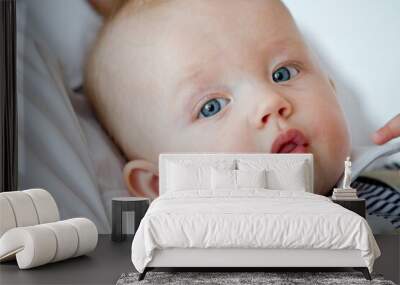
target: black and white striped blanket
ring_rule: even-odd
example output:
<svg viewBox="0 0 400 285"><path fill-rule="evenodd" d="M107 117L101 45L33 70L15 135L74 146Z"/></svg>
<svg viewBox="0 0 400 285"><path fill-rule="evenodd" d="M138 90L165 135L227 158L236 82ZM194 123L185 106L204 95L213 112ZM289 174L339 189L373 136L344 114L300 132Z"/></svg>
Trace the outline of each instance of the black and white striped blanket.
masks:
<svg viewBox="0 0 400 285"><path fill-rule="evenodd" d="M396 189L381 181L365 177L360 176L352 183L352 187L356 188L357 190L358 197L362 198L366 200L366 206L368 215L374 215L382 217L389 221L395 229L400 229L400 192ZM385 169L392 170L396 171L396 170L400 171L400 163L395 162L395 163L385 166Z"/></svg>

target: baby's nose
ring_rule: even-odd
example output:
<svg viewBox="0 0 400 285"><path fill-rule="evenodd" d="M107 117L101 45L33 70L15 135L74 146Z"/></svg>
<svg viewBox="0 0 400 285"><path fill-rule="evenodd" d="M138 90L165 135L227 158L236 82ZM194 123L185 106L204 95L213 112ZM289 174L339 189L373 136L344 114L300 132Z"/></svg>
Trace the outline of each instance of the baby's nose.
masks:
<svg viewBox="0 0 400 285"><path fill-rule="evenodd" d="M271 117L274 117L283 119L287 119L292 113L293 109L291 103L287 99L280 95L271 95L257 103L256 110L251 116L250 114L251 122L255 128L260 129L264 128L268 123Z"/></svg>

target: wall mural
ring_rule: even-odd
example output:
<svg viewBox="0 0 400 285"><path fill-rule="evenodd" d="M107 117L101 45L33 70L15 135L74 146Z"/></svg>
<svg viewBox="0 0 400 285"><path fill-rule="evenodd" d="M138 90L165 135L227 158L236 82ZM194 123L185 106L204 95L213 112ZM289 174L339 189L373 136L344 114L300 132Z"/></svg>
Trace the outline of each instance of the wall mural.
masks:
<svg viewBox="0 0 400 285"><path fill-rule="evenodd" d="M375 161L379 155L399 152L400 104L398 94L372 92L378 87L396 85L393 73L398 71L399 56L391 47L400 47L400 42L391 33L400 28L400 20L393 19L381 41L385 40L388 54L395 59L376 63L382 55L374 53L378 43L371 47L370 57L364 57L366 51L354 52L362 40L369 39L366 30L360 32L361 41L343 34L339 23L336 31L328 28L337 24L330 20L311 32L310 23L305 21L306 12L288 1L273 3L273 9L259 9L250 3L247 11L233 5L223 13L216 6L213 13L205 13L206 9L201 2L195 8L183 5L173 11L167 6L146 10L130 1L89 1L71 1L62 5L57 1L42 1L42 6L33 1L18 1L17 6L17 38L19 150L19 185L20 189L45 188L55 197L62 217L85 216L95 222L100 232L110 232L111 198L119 196L141 196L153 198L158 197L158 157L160 153L173 152L305 153L312 153L314 157L314 189L317 194L330 195L343 174L345 160L349 156L353 163L353 177L358 179L352 185L367 202L371 222L376 224L376 231L397 231L400 227L400 181L398 157ZM332 3L314 7L314 21L320 21L326 13ZM361 63L368 62L375 67L369 71L369 76L378 80L358 80L365 70ZM380 111L375 113L365 109L370 105ZM332 38L339 42L335 48L330 45ZM68 26L61 19L70 14ZM382 10L391 10L390 5L382 4ZM362 92L366 89L370 90L365 98ZM346 77L352 71L355 77ZM363 169L374 161L371 168Z"/></svg>

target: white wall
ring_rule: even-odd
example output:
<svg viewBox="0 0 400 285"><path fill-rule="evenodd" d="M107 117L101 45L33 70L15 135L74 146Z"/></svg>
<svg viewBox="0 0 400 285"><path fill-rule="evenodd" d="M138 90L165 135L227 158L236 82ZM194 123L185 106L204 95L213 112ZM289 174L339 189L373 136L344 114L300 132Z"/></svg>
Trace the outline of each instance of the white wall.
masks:
<svg viewBox="0 0 400 285"><path fill-rule="evenodd" d="M369 134L400 112L400 0L344 0L326 1L304 0L283 0L292 13L303 33L317 53L337 84L340 101L344 108L353 137L353 143L357 145L370 144Z"/></svg>

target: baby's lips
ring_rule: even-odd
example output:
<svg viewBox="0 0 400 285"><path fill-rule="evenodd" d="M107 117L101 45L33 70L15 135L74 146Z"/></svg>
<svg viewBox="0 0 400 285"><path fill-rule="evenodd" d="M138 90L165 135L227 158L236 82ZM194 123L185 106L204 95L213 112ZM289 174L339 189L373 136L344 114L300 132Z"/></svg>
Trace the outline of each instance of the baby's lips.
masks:
<svg viewBox="0 0 400 285"><path fill-rule="evenodd" d="M279 135L278 136L273 143L271 149L271 153L302 153L306 152L306 149L308 145L308 141L302 132L296 129L290 129L285 132Z"/></svg>

